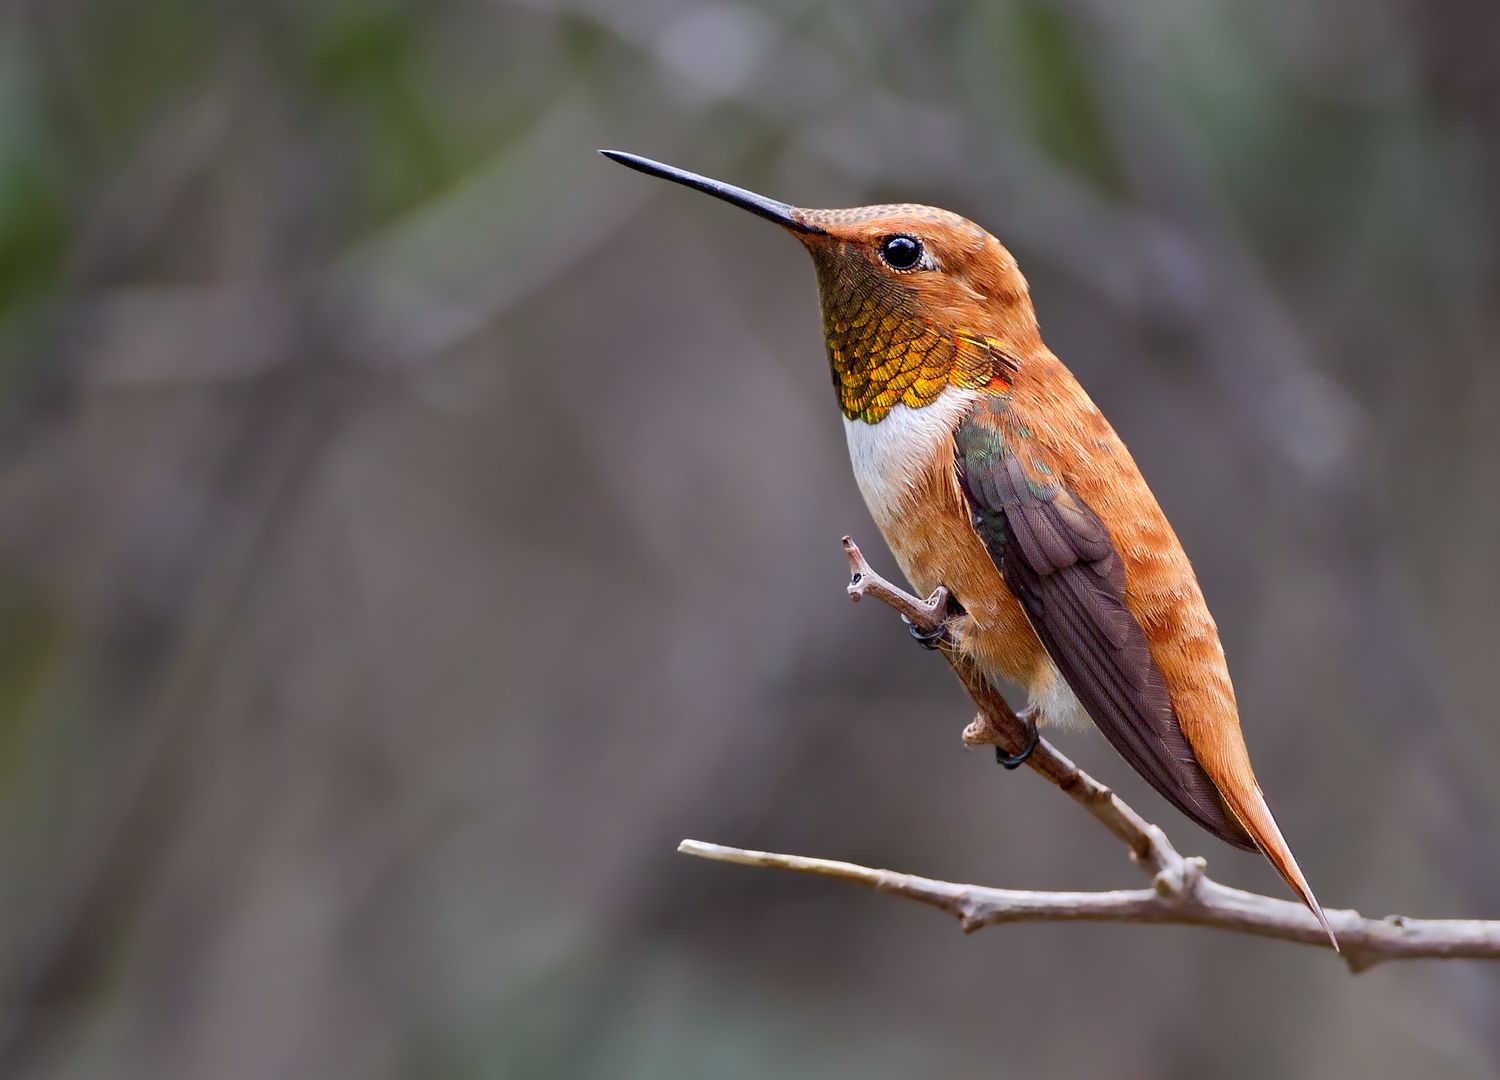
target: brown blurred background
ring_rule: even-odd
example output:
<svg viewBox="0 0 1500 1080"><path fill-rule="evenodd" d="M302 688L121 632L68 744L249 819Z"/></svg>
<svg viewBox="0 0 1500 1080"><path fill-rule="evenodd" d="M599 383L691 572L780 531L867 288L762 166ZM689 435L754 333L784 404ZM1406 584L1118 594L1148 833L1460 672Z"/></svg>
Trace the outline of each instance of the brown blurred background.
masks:
<svg viewBox="0 0 1500 1080"><path fill-rule="evenodd" d="M0 1074L31 1077L577 1077L581 1078L1482 1076L1500 1072L1500 967L1403 963L1351 979L1328 953L1202 930L1022 925L965 937L934 912L826 882L689 861L673 853L681 837L811 853L1014 887L1136 887L1139 877L1105 833L1042 784L959 748L966 702L942 662L915 649L889 611L846 603L838 536L850 531L891 568L850 478L805 255L765 222L603 161L598 145L639 151L809 206L917 199L972 215L1012 246L1030 277L1046 335L1122 431L1186 543L1221 626L1263 784L1323 901L1367 911L1500 917L1496 704L1500 431L1500 10L1487 0L1270 1L890 0L870 5L500 0L39 0L0 5ZM1206 838L1139 783L1100 738L1062 743L1230 882L1282 894L1269 867Z"/></svg>

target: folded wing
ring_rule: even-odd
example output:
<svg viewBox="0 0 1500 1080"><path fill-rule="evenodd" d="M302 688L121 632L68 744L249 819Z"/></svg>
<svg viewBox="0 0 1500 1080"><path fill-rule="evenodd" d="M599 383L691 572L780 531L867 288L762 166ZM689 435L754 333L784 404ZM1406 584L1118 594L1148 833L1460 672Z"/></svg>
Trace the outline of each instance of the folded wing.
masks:
<svg viewBox="0 0 1500 1080"><path fill-rule="evenodd" d="M1026 442L1009 436L1009 419L1002 406L982 401L955 432L956 465L976 529L1011 591L1017 597L1041 643L1086 712L1125 760L1167 799L1203 827L1236 847L1255 851L1256 846L1205 774L1178 722L1162 672L1151 657L1145 632L1125 603L1125 567L1101 519L1042 462L1025 458Z"/></svg>

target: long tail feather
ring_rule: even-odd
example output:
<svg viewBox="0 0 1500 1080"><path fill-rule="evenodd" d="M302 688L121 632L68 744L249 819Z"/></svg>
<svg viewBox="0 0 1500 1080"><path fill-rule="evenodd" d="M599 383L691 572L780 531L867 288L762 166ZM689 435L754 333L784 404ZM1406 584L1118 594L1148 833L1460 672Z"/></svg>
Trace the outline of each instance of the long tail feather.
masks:
<svg viewBox="0 0 1500 1080"><path fill-rule="evenodd" d="M1272 814L1258 785L1252 782L1248 787L1250 794L1241 794L1244 789L1237 785L1227 791L1221 789L1221 794L1238 820L1287 883L1316 917L1328 936L1335 951L1340 951L1338 942L1322 909L1300 869Z"/></svg>

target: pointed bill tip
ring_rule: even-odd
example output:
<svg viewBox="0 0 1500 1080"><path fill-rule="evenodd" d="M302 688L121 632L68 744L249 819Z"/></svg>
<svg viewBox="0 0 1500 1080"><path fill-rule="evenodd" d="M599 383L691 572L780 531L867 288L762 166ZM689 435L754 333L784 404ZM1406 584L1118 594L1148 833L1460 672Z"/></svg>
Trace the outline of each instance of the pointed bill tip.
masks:
<svg viewBox="0 0 1500 1080"><path fill-rule="evenodd" d="M749 211L792 231L807 234L819 234L826 231L801 219L796 208L786 203L771 199L745 189L625 151L600 149L601 155L628 168L700 191Z"/></svg>

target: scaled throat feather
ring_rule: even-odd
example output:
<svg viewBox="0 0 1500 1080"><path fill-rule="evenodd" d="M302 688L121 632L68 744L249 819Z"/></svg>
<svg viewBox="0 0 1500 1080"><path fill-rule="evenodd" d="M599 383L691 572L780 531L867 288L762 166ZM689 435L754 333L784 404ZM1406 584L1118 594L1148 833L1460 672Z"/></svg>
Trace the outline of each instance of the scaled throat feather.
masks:
<svg viewBox="0 0 1500 1080"><path fill-rule="evenodd" d="M817 266L826 344L832 379L845 418L878 425L899 405L916 410L932 405L948 386L975 389L989 385L995 373L995 356L986 340L939 326L921 315L916 291L893 281L859 258L818 259Z"/></svg>

